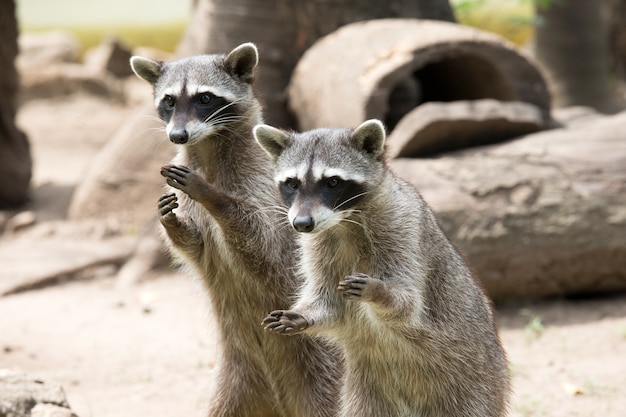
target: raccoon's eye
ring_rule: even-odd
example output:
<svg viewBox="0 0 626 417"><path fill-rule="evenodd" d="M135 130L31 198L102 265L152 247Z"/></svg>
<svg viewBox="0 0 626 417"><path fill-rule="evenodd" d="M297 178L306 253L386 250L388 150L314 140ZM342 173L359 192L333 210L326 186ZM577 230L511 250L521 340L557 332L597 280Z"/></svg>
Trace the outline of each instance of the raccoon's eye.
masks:
<svg viewBox="0 0 626 417"><path fill-rule="evenodd" d="M285 184L290 188L293 189L297 189L299 186L299 182L297 179L291 178L289 178L285 180Z"/></svg>
<svg viewBox="0 0 626 417"><path fill-rule="evenodd" d="M212 98L210 94L208 93L204 93L199 96L199 102L202 104L208 104L211 102Z"/></svg>
<svg viewBox="0 0 626 417"><path fill-rule="evenodd" d="M340 182L341 181L339 177L334 176L329 178L328 178L326 182L327 187L332 188L334 188L338 186Z"/></svg>
<svg viewBox="0 0 626 417"><path fill-rule="evenodd" d="M174 97L170 95L165 95L162 101L169 107L174 107L176 103L176 101Z"/></svg>

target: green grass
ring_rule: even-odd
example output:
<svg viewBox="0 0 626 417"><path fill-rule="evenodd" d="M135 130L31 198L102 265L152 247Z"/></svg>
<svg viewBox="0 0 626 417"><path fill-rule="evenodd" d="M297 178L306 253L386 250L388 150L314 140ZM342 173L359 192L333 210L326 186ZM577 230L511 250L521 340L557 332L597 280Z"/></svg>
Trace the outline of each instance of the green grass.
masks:
<svg viewBox="0 0 626 417"><path fill-rule="evenodd" d="M518 45L525 45L532 37L534 26L534 8L531 0L454 0L453 7L457 18L460 23L498 34ZM97 46L108 36L114 35L130 47L141 46L151 47L169 52L173 52L181 39L187 24L186 20L180 22L161 24L151 26L145 25L96 25L92 26L78 25L69 25L59 28L75 34L81 43L83 54L87 49ZM59 29L58 25L54 27L39 26L26 24L21 27L22 31L37 32Z"/></svg>
<svg viewBox="0 0 626 417"><path fill-rule="evenodd" d="M67 26L60 29L73 33L77 38L81 45L81 55L87 50L98 45L108 36L114 36L121 40L124 44L131 48L139 46L150 47L169 52L174 52L184 33L187 22L181 22L179 23L163 24L152 26L96 26L92 27L78 26ZM59 29L58 27L54 28L37 26L26 26L21 29L26 32L41 32Z"/></svg>
<svg viewBox="0 0 626 417"><path fill-rule="evenodd" d="M529 0L503 0L499 1L487 0L457 0L453 2L453 7L457 18L460 23L487 31L495 33L518 45L524 45L532 39L535 19L533 2Z"/></svg>
<svg viewBox="0 0 626 417"><path fill-rule="evenodd" d="M545 331L545 326L541 317L532 311L528 309L521 309L520 314L528 318L528 322L524 328L525 337L527 341L537 340Z"/></svg>

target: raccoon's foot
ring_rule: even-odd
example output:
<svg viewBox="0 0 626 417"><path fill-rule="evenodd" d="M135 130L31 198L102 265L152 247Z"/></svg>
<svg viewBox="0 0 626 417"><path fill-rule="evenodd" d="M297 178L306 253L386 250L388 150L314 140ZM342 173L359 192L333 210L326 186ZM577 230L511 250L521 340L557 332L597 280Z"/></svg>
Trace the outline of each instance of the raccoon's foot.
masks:
<svg viewBox="0 0 626 417"><path fill-rule="evenodd" d="M173 165L169 164L161 167L161 175L166 178L167 184L186 193L192 200L200 201L204 195L210 192L211 186L199 174L187 167L180 165Z"/></svg>
<svg viewBox="0 0 626 417"><path fill-rule="evenodd" d="M363 301L379 301L386 292L386 284L382 281L378 279L372 278L365 274L359 273L351 276L346 276L344 280L340 281L337 288L345 299Z"/></svg>
<svg viewBox="0 0 626 417"><path fill-rule="evenodd" d="M176 214L172 211L178 207L178 203L177 196L173 193L166 193L160 197L157 203L158 211L159 215L159 219L164 226L179 226L180 224Z"/></svg>
<svg viewBox="0 0 626 417"><path fill-rule="evenodd" d="M291 335L299 333L303 331L312 325L312 322L307 321L300 313L289 310L277 310L272 312L263 320L262 324L265 329L273 333L277 333L285 335Z"/></svg>

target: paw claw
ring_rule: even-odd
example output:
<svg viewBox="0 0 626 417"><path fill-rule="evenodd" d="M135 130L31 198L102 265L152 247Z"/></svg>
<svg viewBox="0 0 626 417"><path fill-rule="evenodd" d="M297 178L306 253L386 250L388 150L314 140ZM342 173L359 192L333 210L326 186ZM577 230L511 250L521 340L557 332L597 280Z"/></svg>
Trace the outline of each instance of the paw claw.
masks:
<svg viewBox="0 0 626 417"><path fill-rule="evenodd" d="M293 335L309 327L309 323L297 312L281 310L277 310L270 313L262 322L262 324L266 330L274 333L286 335Z"/></svg>

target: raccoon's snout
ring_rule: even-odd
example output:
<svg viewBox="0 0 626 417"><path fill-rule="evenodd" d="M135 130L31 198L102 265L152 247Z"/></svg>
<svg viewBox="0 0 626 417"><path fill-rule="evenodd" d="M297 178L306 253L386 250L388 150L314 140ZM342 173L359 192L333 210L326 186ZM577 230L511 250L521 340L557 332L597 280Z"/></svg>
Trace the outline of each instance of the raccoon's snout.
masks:
<svg viewBox="0 0 626 417"><path fill-rule="evenodd" d="M315 224L313 217L306 215L304 216L296 216L293 221L292 224L294 228L297 232L303 232L308 233L313 231Z"/></svg>
<svg viewBox="0 0 626 417"><path fill-rule="evenodd" d="M184 144L188 142L189 136L189 135L186 129L175 129L177 130L172 130L169 135L170 140L174 143L177 144Z"/></svg>

